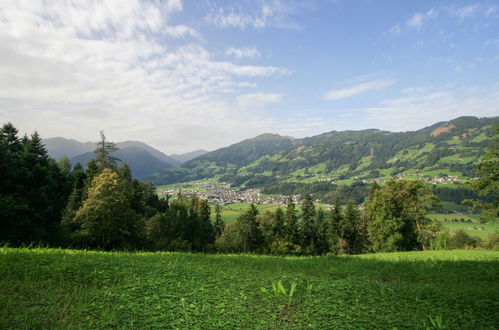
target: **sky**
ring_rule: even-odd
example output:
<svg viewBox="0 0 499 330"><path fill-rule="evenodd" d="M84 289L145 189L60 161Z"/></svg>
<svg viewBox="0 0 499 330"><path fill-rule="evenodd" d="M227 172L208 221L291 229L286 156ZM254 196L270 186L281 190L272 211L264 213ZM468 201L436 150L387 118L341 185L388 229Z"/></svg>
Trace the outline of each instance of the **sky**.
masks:
<svg viewBox="0 0 499 330"><path fill-rule="evenodd" d="M214 150L266 132L296 137L311 136L334 130L356 130L374 128L392 131L415 130L464 115L486 117L499 116L499 1L375 0L251 0L230 1L200 0L0 0L0 123L12 122L22 134L36 131L44 138L61 136L82 141L96 141L102 129L109 141L140 140L168 154L187 152L198 149Z"/></svg>

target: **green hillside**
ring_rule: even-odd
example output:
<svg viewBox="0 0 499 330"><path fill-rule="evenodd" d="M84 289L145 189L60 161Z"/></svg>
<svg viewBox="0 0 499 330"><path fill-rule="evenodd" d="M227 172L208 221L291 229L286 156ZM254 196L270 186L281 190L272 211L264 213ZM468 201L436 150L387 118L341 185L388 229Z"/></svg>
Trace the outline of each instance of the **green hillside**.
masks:
<svg viewBox="0 0 499 330"><path fill-rule="evenodd" d="M181 329L204 328L208 329L223 328L371 328L389 329L402 328L494 329L499 322L498 304L499 286L497 273L499 253L492 251L426 251L351 256L295 257L279 257L244 255L215 255L180 253L109 253L71 250L27 249L4 248L0 249L0 328L177 328Z"/></svg>
<svg viewBox="0 0 499 330"><path fill-rule="evenodd" d="M361 185L367 185L375 181L382 182L393 177L422 178L440 188L454 188L459 187L470 178L474 176L474 165L487 147L492 130L492 125L499 123L499 117L489 118L461 117L450 121L439 123L417 131L396 133L377 130L331 132L303 139L293 139L270 134L265 134L254 139L246 140L234 145L205 154L178 167L163 170L149 179L158 184L166 184L206 178L215 178L243 188L264 188L266 193L283 193L337 191L337 186L358 186L346 195L357 200L366 193L367 189Z"/></svg>

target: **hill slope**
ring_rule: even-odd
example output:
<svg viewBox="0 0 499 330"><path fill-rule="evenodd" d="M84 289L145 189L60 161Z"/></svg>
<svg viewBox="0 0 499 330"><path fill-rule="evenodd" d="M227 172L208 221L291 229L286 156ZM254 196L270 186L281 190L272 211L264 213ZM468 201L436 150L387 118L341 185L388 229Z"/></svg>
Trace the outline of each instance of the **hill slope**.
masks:
<svg viewBox="0 0 499 330"><path fill-rule="evenodd" d="M50 157L56 160L63 158L65 156L71 159L72 158L85 153L93 151L96 147L96 143L92 142L87 142L83 143L72 139L68 139L60 137L53 138L43 139L44 144Z"/></svg>
<svg viewBox="0 0 499 330"><path fill-rule="evenodd" d="M148 178L157 184L161 184L186 181L232 173L241 167L249 164L264 156L273 154L280 151L290 148L294 143L294 139L274 134L266 133L251 139L248 139L230 146L213 151L200 156L172 169L166 169Z"/></svg>
<svg viewBox="0 0 499 330"><path fill-rule="evenodd" d="M172 165L161 160L160 160L152 155L147 150L137 147L129 146L111 153L111 155L118 158L130 167L133 177L137 179L142 180L154 173L165 168L172 167ZM96 156L93 152L88 152L71 159L72 164L80 163L81 164L85 164Z"/></svg>
<svg viewBox="0 0 499 330"><path fill-rule="evenodd" d="M491 125L499 123L499 117L489 118L461 117L450 121L438 123L417 131L398 133L376 130L348 131L338 132L334 131L303 139L295 139L267 134L232 145L206 154L175 168L161 171L152 178L157 184L164 184L213 177L238 185L249 187L273 186L279 183L294 182L299 183L328 182L340 184L350 184L354 181L384 180L396 176L437 176L449 181L474 176L474 164L483 152L488 143L488 135L492 132Z"/></svg>
<svg viewBox="0 0 499 330"><path fill-rule="evenodd" d="M205 154L209 152L208 151L201 149L182 154L172 154L168 156L176 160L180 163L184 163L190 160Z"/></svg>

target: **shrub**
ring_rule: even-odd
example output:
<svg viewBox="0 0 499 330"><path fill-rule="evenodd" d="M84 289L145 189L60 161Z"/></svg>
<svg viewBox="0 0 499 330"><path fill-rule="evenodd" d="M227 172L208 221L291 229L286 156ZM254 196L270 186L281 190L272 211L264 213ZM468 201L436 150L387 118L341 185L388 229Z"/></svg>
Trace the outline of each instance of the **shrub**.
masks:
<svg viewBox="0 0 499 330"><path fill-rule="evenodd" d="M481 239L477 237L473 237L469 235L463 230L459 230L454 233L454 234L451 239L449 247L452 249L461 249L465 248L467 249L471 248L475 248L479 246L481 242Z"/></svg>
<svg viewBox="0 0 499 330"><path fill-rule="evenodd" d="M499 251L499 234L497 233L493 233L489 235L488 235L482 245L483 248L492 250Z"/></svg>

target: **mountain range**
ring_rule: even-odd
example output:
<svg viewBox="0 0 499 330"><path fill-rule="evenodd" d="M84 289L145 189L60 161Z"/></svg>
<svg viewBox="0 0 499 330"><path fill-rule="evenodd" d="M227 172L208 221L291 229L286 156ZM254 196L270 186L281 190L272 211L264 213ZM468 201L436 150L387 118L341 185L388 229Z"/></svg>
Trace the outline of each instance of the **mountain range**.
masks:
<svg viewBox="0 0 499 330"><path fill-rule="evenodd" d="M203 154L208 151L200 150L184 154L168 155L140 141L124 141L116 143L119 149L111 154L129 165L133 176L138 179L144 179L163 169L177 166L195 157ZM58 160L64 157L68 157L73 165L79 163L84 165L94 157L94 152L97 142L80 142L72 139L68 139L60 137L56 137L43 140L48 153L53 158Z"/></svg>
<svg viewBox="0 0 499 330"><path fill-rule="evenodd" d="M474 176L474 165L487 146L493 130L492 125L499 124L499 117L487 118L462 117L446 122L440 122L433 125L416 131L402 132L391 132L374 129L355 131L333 131L310 137L300 139L274 134L264 134L205 154L190 160L179 166L164 169L146 179L158 184L167 184L215 177L222 181L228 182L241 187L265 187L269 188L290 184L309 184L321 182L349 185L355 182L368 182L385 180L395 176L404 177L441 177L443 183L458 183Z"/></svg>
<svg viewBox="0 0 499 330"><path fill-rule="evenodd" d="M499 118L460 117L447 122L440 122L416 131L400 132L391 132L374 129L354 131L332 131L315 136L298 139L292 137L266 133L211 152L200 150L185 154L167 155L140 141L126 141L117 143L119 149L114 155L129 165L135 178L153 182L157 185L168 184L210 178L216 178L240 187L249 188L257 187L264 188L269 192L281 193L293 185L306 185L323 183L341 185L350 185L362 182L382 181L394 177L411 177L440 178L442 184L458 184L474 176L474 166L489 143L489 137L493 132L493 125L499 124ZM85 143L63 138L54 138L44 140L49 155L56 159L66 156L74 163L84 164L92 158L96 143Z"/></svg>

